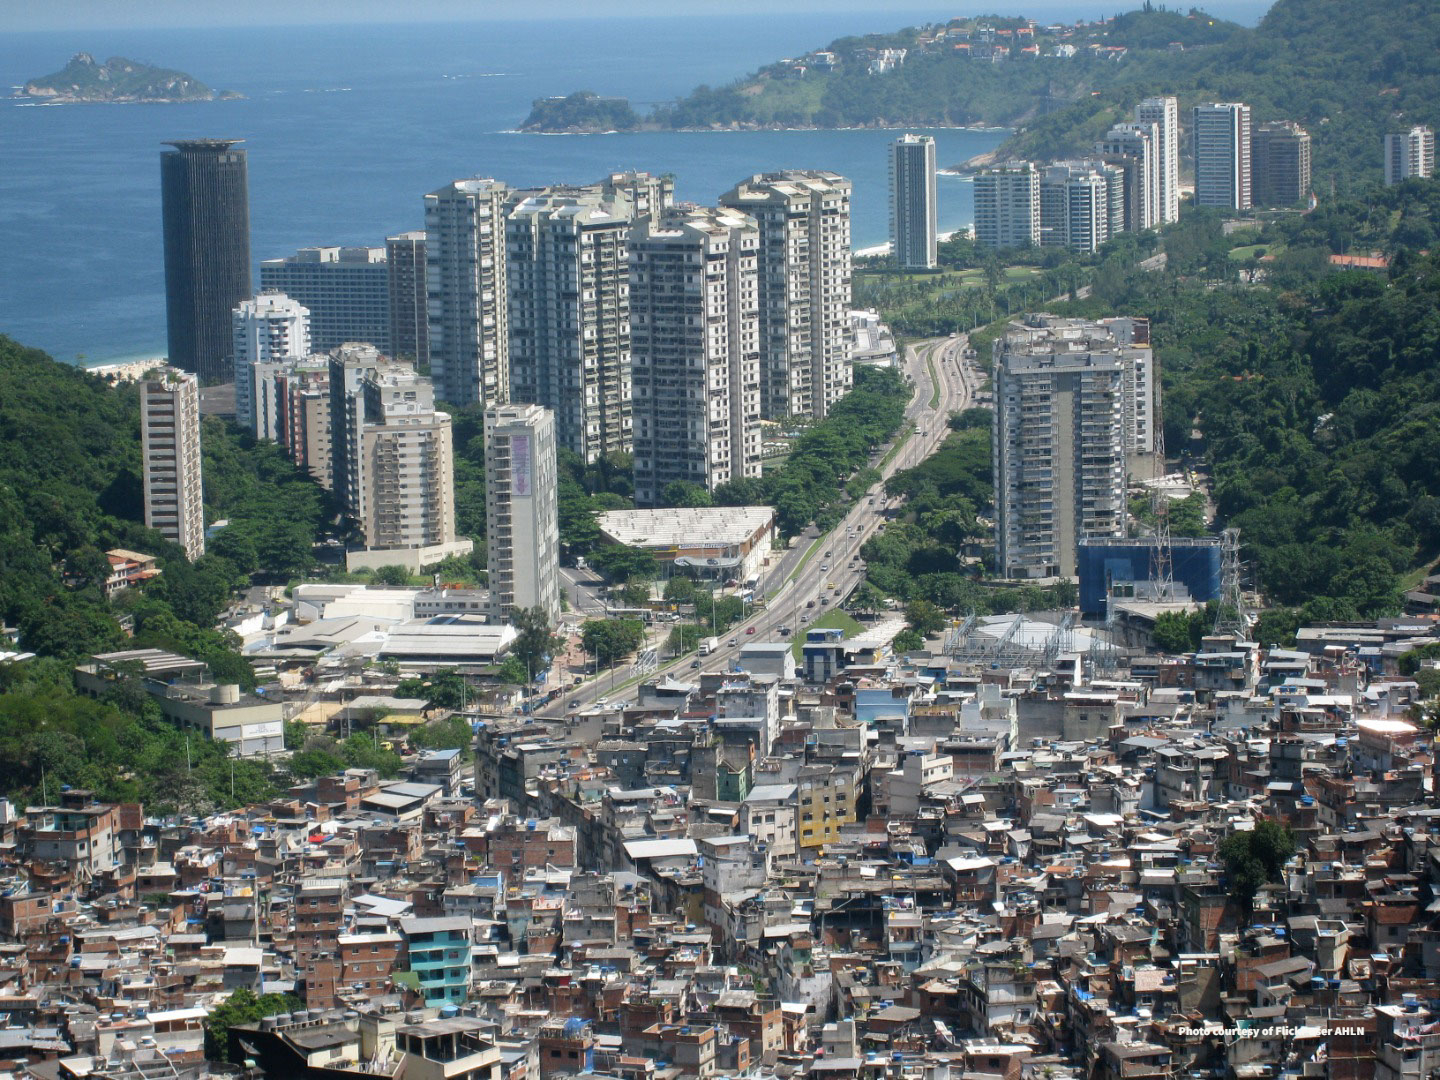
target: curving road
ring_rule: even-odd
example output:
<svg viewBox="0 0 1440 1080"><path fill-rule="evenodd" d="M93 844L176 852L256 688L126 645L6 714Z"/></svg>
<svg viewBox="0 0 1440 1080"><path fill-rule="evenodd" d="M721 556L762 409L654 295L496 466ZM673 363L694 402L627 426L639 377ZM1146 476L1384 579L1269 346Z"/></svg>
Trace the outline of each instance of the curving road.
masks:
<svg viewBox="0 0 1440 1080"><path fill-rule="evenodd" d="M921 462L938 448L948 433L947 420L952 412L966 408L984 375L962 356L969 340L965 334L923 341L906 347L902 368L916 389L904 415L914 429L887 463L880 465L891 447L882 447L872 462L883 476L823 539L812 525L766 574L759 588L769 601L721 638L719 650L704 658L691 653L643 672L633 664L619 667L568 691L537 715L555 718L613 695L624 699L633 688L625 685L638 675L672 674L683 679L699 672L728 670L745 642L793 640L813 618L840 604L864 577L858 548L883 525L885 512L898 506L902 500L885 497L884 480Z"/></svg>

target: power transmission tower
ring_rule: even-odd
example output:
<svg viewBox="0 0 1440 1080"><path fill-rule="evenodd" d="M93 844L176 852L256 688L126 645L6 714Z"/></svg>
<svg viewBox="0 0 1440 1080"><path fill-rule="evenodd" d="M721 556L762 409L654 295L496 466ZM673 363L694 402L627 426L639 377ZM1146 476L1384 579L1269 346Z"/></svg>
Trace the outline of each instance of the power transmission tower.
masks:
<svg viewBox="0 0 1440 1080"><path fill-rule="evenodd" d="M1155 599L1161 603L1170 603L1174 598L1172 547L1168 512L1170 499L1164 492L1166 461L1163 418L1159 405L1159 379L1152 357L1150 417L1153 429L1153 454L1158 476L1152 477L1151 506L1156 519L1155 542L1151 559L1151 577L1155 592Z"/></svg>
<svg viewBox="0 0 1440 1080"><path fill-rule="evenodd" d="M1248 640L1249 624L1246 616L1240 578L1239 529L1229 528L1223 531L1221 538L1222 560L1222 580L1221 593L1213 631L1217 635L1229 635L1240 641Z"/></svg>

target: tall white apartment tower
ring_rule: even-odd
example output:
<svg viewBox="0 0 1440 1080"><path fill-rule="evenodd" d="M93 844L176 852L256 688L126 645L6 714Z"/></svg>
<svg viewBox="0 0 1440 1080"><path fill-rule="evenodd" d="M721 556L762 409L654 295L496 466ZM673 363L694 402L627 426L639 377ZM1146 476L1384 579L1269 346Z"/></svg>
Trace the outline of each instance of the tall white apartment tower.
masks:
<svg viewBox="0 0 1440 1080"><path fill-rule="evenodd" d="M735 210L686 207L636 225L630 238L635 497L638 506L656 505L666 486L679 479L710 490L739 477L760 477L762 452L757 262L760 235L753 220Z"/></svg>
<svg viewBox="0 0 1440 1080"><path fill-rule="evenodd" d="M1161 203L1160 166L1158 150L1158 130L1153 123L1116 124L1097 144L1096 148L1103 160L1121 168L1124 176L1124 228L1135 232L1161 225Z"/></svg>
<svg viewBox="0 0 1440 1080"><path fill-rule="evenodd" d="M204 553L205 527L204 523L198 378L193 374L167 370L141 383L141 429L145 524L184 548L192 563Z"/></svg>
<svg viewBox="0 0 1440 1080"><path fill-rule="evenodd" d="M893 254L902 269L932 269L937 266L938 218L936 179L936 151L933 136L906 134L889 144L890 236Z"/></svg>
<svg viewBox="0 0 1440 1080"><path fill-rule="evenodd" d="M425 197L426 283L428 294L428 345L432 377L442 399L457 404L479 403L487 407L509 400L509 343L504 210L509 191L505 184L489 179L457 180Z"/></svg>
<svg viewBox="0 0 1440 1080"><path fill-rule="evenodd" d="M990 248L1019 248L1041 245L1040 174L1032 162L1012 161L983 171L976 178L974 184L975 226L976 238L979 243Z"/></svg>
<svg viewBox="0 0 1440 1080"><path fill-rule="evenodd" d="M1095 161L1056 162L1045 167L1040 180L1041 242L1043 246L1066 247L1075 252L1093 253L1110 238L1113 218L1123 217L1123 175L1120 169Z"/></svg>
<svg viewBox="0 0 1440 1080"><path fill-rule="evenodd" d="M848 319L851 303L850 180L829 171L790 170L753 176L720 197L720 203L754 218L761 238L758 265L762 416L778 420L799 417L822 418L852 384L852 339Z"/></svg>
<svg viewBox="0 0 1440 1080"><path fill-rule="evenodd" d="M1414 126L1407 132L1386 134L1384 143L1385 157L1385 182L1387 186L1397 184L1406 179L1428 177L1434 174L1435 154L1435 137L1432 129L1425 126Z"/></svg>
<svg viewBox="0 0 1440 1080"><path fill-rule="evenodd" d="M1193 135L1195 163L1195 205L1242 210L1252 207L1251 174L1251 111L1248 105L1236 103L1210 103L1196 106L1193 111Z"/></svg>
<svg viewBox="0 0 1440 1080"><path fill-rule="evenodd" d="M997 505L997 560L1003 576L1014 578L1075 577L1078 540L1088 537L1120 537L1125 531L1127 450L1137 439L1135 401L1126 399L1140 387L1135 366L1107 328L1077 320L1032 315L995 342L996 422L994 428L994 476Z"/></svg>
<svg viewBox="0 0 1440 1080"><path fill-rule="evenodd" d="M1179 220L1179 159L1180 137L1177 99L1171 95L1143 99L1136 107L1135 118L1138 124L1153 124L1156 128L1157 185L1159 205L1158 210L1158 223L1169 223Z"/></svg>
<svg viewBox="0 0 1440 1080"><path fill-rule="evenodd" d="M627 239L634 216L629 198L592 188L553 188L516 192L506 209L510 401L540 404L554 413L557 444L578 453L588 463L610 452L629 451L631 443L631 331Z"/></svg>
<svg viewBox="0 0 1440 1080"><path fill-rule="evenodd" d="M557 498L557 446L553 413L537 404L513 404L486 409L484 425L487 533L487 559L492 618L504 621L513 610L541 606L553 622L559 618L560 602L558 562L559 550Z"/></svg>
<svg viewBox="0 0 1440 1080"><path fill-rule="evenodd" d="M308 356L311 350L308 309L282 292L267 291L239 304L233 312L233 352L237 422L251 429L257 437L274 439L275 429L267 383L274 377L275 366L288 359Z"/></svg>

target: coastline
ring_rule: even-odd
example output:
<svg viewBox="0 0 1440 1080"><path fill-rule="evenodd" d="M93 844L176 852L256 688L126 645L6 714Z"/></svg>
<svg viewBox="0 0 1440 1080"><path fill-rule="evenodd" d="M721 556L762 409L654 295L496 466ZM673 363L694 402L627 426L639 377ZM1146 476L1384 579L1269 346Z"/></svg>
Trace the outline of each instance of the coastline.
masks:
<svg viewBox="0 0 1440 1080"><path fill-rule="evenodd" d="M541 135L569 135L685 133L720 133L749 132L874 131L943 130L967 131L980 133L1013 132L1017 129L1004 125L966 124L962 125L926 122L907 124L877 122L873 124L840 126L763 124L737 121L726 125L690 126L676 127L646 123L623 129L604 129L584 127L557 129L524 126L503 130L500 134Z"/></svg>

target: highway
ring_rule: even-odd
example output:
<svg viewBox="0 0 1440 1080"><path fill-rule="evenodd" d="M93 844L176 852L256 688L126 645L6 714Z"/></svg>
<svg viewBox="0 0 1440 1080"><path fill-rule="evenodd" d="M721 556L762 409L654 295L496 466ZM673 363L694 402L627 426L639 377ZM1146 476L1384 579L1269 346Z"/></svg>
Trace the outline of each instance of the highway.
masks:
<svg viewBox="0 0 1440 1080"><path fill-rule="evenodd" d="M719 650L704 658L692 653L642 671L627 663L568 690L536 715L555 717L604 701L633 699L632 677L666 673L682 678L730 669L743 643L763 641L792 641L818 616L840 605L862 580L864 572L858 549L883 525L885 511L899 506L902 500L886 498L883 481L900 471L916 466L938 448L948 434L948 416L967 407L983 375L963 358L968 338L964 334L907 345L902 368L915 387L899 437L912 425L914 430L888 462L880 464L891 447L881 447L872 462L883 476L806 558L818 534L812 525L766 573L758 590L768 598L766 604L719 638ZM567 571L567 592L580 583L572 571ZM930 375L932 363L938 379L938 400L931 406L937 388ZM583 584L590 585L589 576L581 572ZM673 623L662 623L665 634Z"/></svg>

